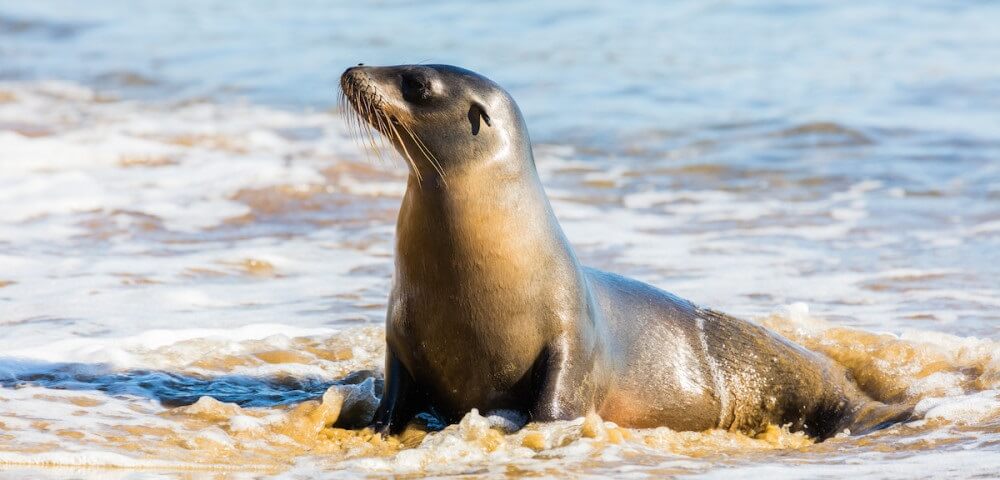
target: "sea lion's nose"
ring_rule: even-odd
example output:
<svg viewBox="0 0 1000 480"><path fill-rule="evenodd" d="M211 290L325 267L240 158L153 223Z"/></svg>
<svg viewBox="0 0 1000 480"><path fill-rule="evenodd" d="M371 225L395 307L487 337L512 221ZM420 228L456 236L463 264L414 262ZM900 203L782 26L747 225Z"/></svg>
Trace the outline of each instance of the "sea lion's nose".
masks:
<svg viewBox="0 0 1000 480"><path fill-rule="evenodd" d="M347 81L358 80L363 78L363 72L370 67L366 67L362 64L359 63L358 66L348 67L343 73L341 77L342 82Z"/></svg>
<svg viewBox="0 0 1000 480"><path fill-rule="evenodd" d="M369 72L378 67L367 66L363 63L359 63L355 66L348 67L345 71L343 75L345 76L352 73L357 74L363 72Z"/></svg>

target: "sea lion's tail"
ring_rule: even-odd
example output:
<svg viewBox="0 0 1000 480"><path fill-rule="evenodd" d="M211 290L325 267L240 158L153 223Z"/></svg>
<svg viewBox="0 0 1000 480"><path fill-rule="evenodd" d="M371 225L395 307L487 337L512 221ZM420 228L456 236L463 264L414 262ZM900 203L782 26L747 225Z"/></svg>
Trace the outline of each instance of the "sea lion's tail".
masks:
<svg viewBox="0 0 1000 480"><path fill-rule="evenodd" d="M878 401L870 400L857 407L844 427L850 430L851 435L867 434L888 427L897 423L904 422L915 418L914 405L902 404L886 404Z"/></svg>

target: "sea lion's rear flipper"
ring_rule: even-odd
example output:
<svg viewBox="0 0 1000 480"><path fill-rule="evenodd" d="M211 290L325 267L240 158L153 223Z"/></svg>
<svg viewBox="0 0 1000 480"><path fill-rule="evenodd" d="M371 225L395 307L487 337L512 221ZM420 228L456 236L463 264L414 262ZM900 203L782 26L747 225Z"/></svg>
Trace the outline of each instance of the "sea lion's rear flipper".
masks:
<svg viewBox="0 0 1000 480"><path fill-rule="evenodd" d="M914 419L914 406L906 404L887 404L876 401L869 401L858 407L852 416L851 422L846 426L852 435L858 435L870 433L898 423Z"/></svg>

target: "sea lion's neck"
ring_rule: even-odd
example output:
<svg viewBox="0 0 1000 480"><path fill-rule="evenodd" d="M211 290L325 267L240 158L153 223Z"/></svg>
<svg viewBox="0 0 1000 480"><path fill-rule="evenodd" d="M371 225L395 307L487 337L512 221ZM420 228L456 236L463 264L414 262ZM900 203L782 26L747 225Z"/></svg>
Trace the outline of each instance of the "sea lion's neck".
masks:
<svg viewBox="0 0 1000 480"><path fill-rule="evenodd" d="M487 290L496 289L515 296L517 288L532 288L532 284L558 272L576 277L580 275L574 255L556 219L533 166L529 162L519 171L511 171L507 168L489 165L470 167L458 172L449 172L444 185L433 187L421 183L411 175L401 207L397 225L397 274L413 283L444 288L475 283Z"/></svg>

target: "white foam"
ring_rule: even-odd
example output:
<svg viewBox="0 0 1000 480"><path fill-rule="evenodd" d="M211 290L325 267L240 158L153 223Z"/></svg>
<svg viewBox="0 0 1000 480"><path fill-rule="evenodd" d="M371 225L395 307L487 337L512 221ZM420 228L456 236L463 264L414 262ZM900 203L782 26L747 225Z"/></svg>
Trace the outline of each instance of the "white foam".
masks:
<svg viewBox="0 0 1000 480"><path fill-rule="evenodd" d="M1000 416L1000 390L986 390L967 395L960 395L945 397L930 397L921 399L914 409L916 413L926 418L938 418L966 424L976 424L988 418Z"/></svg>
<svg viewBox="0 0 1000 480"><path fill-rule="evenodd" d="M139 469L200 470L254 470L253 466L236 468L225 465L206 465L191 463L167 461L153 459L132 457L116 453L96 450L83 450L71 452L52 452L27 454L14 452L0 452L0 465L24 465L47 466L109 467Z"/></svg>
<svg viewBox="0 0 1000 480"><path fill-rule="evenodd" d="M860 457L851 462L837 463L813 462L771 462L764 464L717 468L705 473L687 476L683 478L714 479L745 478L766 478L776 480L825 477L834 478L853 478L866 477L907 480L914 478L955 478L990 477L996 474L996 468L1000 463L1000 454L994 451L959 451L924 452L914 455L873 454Z"/></svg>
<svg viewBox="0 0 1000 480"><path fill-rule="evenodd" d="M95 364L106 364L119 368L143 368L172 367L168 357L157 355L157 350L192 340L201 341L185 354L188 358L198 358L206 354L226 352L234 354L242 350L240 343L249 340L264 340L274 348L287 348L289 337L303 337L332 334L337 330L330 328L302 328L280 324L252 324L230 329L209 329L201 328L166 330L162 329L150 330L134 336L118 338L77 338L50 343L41 348L13 349L6 351L4 356L19 359L31 359L55 362L75 362ZM14 362L3 365L8 369L15 370L20 363ZM299 369L306 369L313 373L309 366L301 365ZM278 366L269 366L275 369L282 368Z"/></svg>

